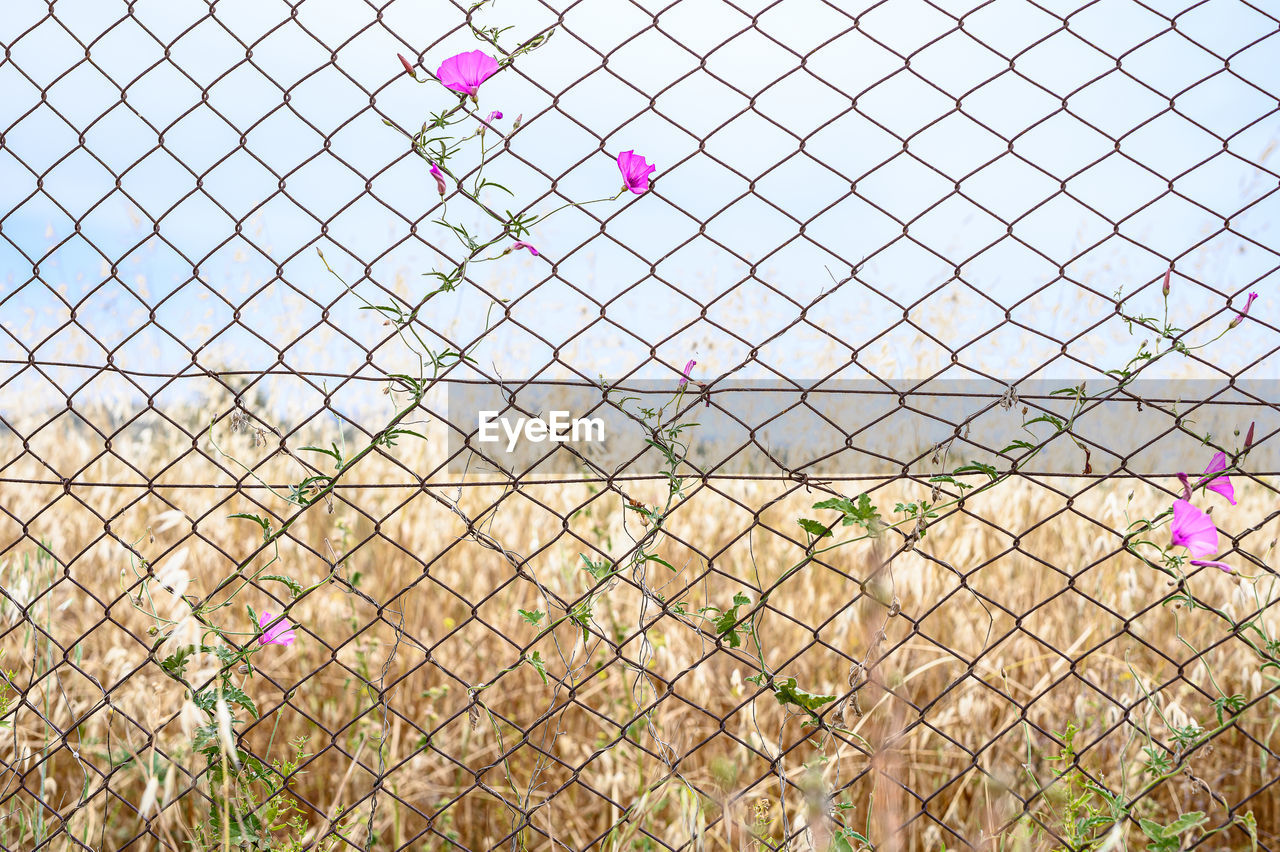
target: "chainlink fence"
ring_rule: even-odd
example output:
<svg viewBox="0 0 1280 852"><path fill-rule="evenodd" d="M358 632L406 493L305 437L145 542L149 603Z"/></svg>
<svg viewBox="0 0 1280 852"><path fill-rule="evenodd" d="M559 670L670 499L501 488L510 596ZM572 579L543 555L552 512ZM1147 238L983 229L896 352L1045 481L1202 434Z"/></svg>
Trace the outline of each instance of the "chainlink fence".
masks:
<svg viewBox="0 0 1280 852"><path fill-rule="evenodd" d="M1275 538L1280 189L1280 15L1267 3L1008 0L565 2L95 2L7 0L0 26L0 599L5 695L0 767L0 848L651 849L1280 848ZM388 441L387 407L414 366L400 328L368 305L422 305L428 270L458 258L428 167L405 140L454 97L403 73L400 52L424 81L446 56L478 47L497 55L551 34L484 85L477 113L505 112L486 133L493 170L528 212L613 193L618 152L633 149L658 165L649 193L571 210L528 237L540 254L516 251L413 313L411 331L457 353ZM1218 449L1228 455L1235 503L1214 498L1222 562L1173 578L1128 547ZM603 420L604 438L561 445L479 443L480 411L531 416L559 409ZM253 649L261 613L288 614L296 640L261 646L250 665L211 648L212 619ZM840 550L822 550L827 523L920 517L922 501L947 508ZM1000 487L964 496L1049 433L1056 439ZM697 422L672 443L651 442L657 423ZM1156 359L1164 339L1191 347Z"/></svg>

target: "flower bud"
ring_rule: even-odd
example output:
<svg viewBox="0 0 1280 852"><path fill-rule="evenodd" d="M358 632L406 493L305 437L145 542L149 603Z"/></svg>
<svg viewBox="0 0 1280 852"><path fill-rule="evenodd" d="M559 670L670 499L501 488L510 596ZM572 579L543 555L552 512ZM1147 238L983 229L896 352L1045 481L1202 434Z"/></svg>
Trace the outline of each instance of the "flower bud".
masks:
<svg viewBox="0 0 1280 852"><path fill-rule="evenodd" d="M1246 434L1244 445L1244 449L1247 450L1252 446L1254 438L1256 422L1251 422Z"/></svg>
<svg viewBox="0 0 1280 852"><path fill-rule="evenodd" d="M1250 292L1247 297L1245 306L1241 312L1229 323L1229 328L1234 328L1239 325L1247 314L1253 302L1257 297L1257 292Z"/></svg>
<svg viewBox="0 0 1280 852"><path fill-rule="evenodd" d="M512 131L518 130L522 126L523 120L523 116L521 112L513 122Z"/></svg>
<svg viewBox="0 0 1280 852"><path fill-rule="evenodd" d="M1163 296L1168 297L1170 293L1170 283L1172 268L1170 268L1166 273L1163 281L1162 292Z"/></svg>
<svg viewBox="0 0 1280 852"><path fill-rule="evenodd" d="M412 65L406 57L398 53L397 56L401 63L407 75L416 81L417 77Z"/></svg>
<svg viewBox="0 0 1280 852"><path fill-rule="evenodd" d="M1192 488L1187 474L1183 472L1179 472L1177 475L1183 487L1183 494L1182 499L1189 502L1192 498Z"/></svg>

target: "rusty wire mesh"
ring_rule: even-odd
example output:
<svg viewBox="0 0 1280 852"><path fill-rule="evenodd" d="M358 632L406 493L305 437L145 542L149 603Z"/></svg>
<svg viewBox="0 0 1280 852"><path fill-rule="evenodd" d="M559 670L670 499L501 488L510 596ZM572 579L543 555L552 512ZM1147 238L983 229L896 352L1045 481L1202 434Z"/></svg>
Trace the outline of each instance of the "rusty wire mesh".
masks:
<svg viewBox="0 0 1280 852"><path fill-rule="evenodd" d="M621 504L652 499L652 471L604 469L506 482L462 476L421 448L378 449L288 533L283 559L308 580L331 578L294 606L300 642L254 680L260 717L237 733L247 752L277 760L274 724L307 739L300 765L285 771L315 843L358 848L810 848L823 811L895 848L983 848L1012 826L1030 827L1033 848L1071 846L1054 789L1074 766L1096 783L1153 702L1215 730L1190 756L1161 742L1187 769L1131 797L1132 826L1150 802L1204 811L1227 831L1201 843L1246 848L1243 814L1254 813L1258 848L1280 846L1272 680L1229 669L1246 649L1224 619L1204 628L1198 648L1175 641L1162 577L1134 579L1117 507L1133 488L1169 496L1171 480L1131 466L1132 453L1094 442L1091 470L1021 475L1021 517L991 499L960 506L931 544L899 538L873 555L815 560L810 577L772 581L768 561L804 552L794 517L826 494L927 495L931 445L877 461L885 467L810 477L800 470L746 476L703 462L668 530L681 596L767 595L778 671L795 669L835 696L816 730L782 714L740 650L673 617L639 578L620 581L616 616L599 614L580 630L588 656L544 683L519 660L558 648L512 628L511 610L530 601L572 612L586 593L555 574L584 554L625 562ZM582 176L657 125L680 131L651 193L627 208L591 211L509 291L491 280L466 283L507 306L492 325L424 315L415 322L448 342L529 346L519 380L597 378L569 349L628 354L606 366L618 381L680 371L691 329L719 342L722 362L700 376L710 402L744 366L807 388L846 377L912 379L916 392L957 366L1004 386L1064 365L1101 381L1099 331L1116 323L1120 300L1150 298L1172 264L1177 288L1213 306L1205 323L1227 321L1252 289L1275 301L1280 242L1268 229L1280 187L1269 144L1280 110L1280 18L1265 4L1207 3L678 3L581 2L532 4L530 34L555 28L550 45L503 73L532 104L499 154L537 187L530 208L579 199ZM307 441L370 441L382 426L363 407L398 367L394 336L359 314L314 258L316 248L370 293L412 293L431 257L450 255L432 227L434 193L399 135L350 137L384 121L413 130L424 108L393 55L429 62L471 43L465 6L437 2L409 17L407 0L333 6L307 0L256 7L217 0L162 9L145 3L15 3L4 12L1 235L6 246L0 472L5 660L12 685L0 788L3 848L181 848L184 816L209 804L208 771L184 744L183 694L161 675L126 566L220 577L253 551L229 512L290 515L265 489L285 487ZM1266 576L1277 523L1274 469L1240 480L1250 526L1224 524L1235 559ZM1250 345L1196 357L1204 403L1268 367L1278 330L1265 313L1249 317ZM638 84L619 70L660 37L688 64ZM1258 420L1257 447L1274 433L1275 396L1246 390L1236 424ZM1246 696L1239 723L1213 728L1214 672ZM825 93L780 121L770 105L802 77ZM1037 51L1062 38L1094 64L1046 68ZM984 262L1036 270L1013 291L990 286ZM1071 141L1052 163L1023 149L1070 124ZM840 357L792 367L801 332ZM1167 422L1145 446L1185 433L1176 404L1152 402ZM745 291L766 318L753 326L725 318ZM836 294L854 292L855 327L824 312ZM886 593L876 579L890 561L917 577ZM1124 185L1152 186L1094 203L1088 181ZM1083 728L1069 763L1053 768L1068 722ZM709 257L731 278L712 286L687 274ZM988 65L934 59L952 39ZM252 583L260 608L289 602L279 586ZM251 256L242 289L225 286L235 252ZM1179 74L1153 73L1142 62L1159 45ZM960 221L977 242L958 254L945 243ZM148 256L173 282L148 281L131 265ZM1239 185L1230 204L1204 194L1203 182ZM1016 39L992 24L1031 17L1038 24ZM978 414L942 424L963 445ZM717 58L734 50L745 79L717 71ZM551 327L541 292L568 300ZM656 291L673 306L652 316L642 309ZM679 22L695 4L716 26ZM948 337L935 315L939 309L966 331ZM452 410L431 405L424 417L442 426ZM1009 185L1038 193L1025 205L1008 197ZM923 119L896 110L938 100ZM1216 607L1232 593L1195 586ZM1115 267L1078 269L1104 252ZM1203 102L1234 104L1228 122ZM902 412L923 414L908 386ZM624 92L605 106L594 85ZM1243 256L1229 277L1214 262Z"/></svg>

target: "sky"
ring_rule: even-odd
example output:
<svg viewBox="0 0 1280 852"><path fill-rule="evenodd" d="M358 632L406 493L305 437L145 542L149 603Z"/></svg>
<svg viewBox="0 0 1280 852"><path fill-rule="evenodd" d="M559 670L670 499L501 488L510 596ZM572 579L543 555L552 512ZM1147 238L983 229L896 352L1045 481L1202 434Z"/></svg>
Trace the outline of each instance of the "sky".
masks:
<svg viewBox="0 0 1280 852"><path fill-rule="evenodd" d="M552 40L482 86L480 109L525 121L494 153L487 172L533 212L617 192L616 153L633 149L658 165L652 192L562 213L533 231L538 258L520 252L479 268L472 282L423 316L428 329L453 342L478 340L473 378L672 378L693 357L701 378L927 378L1093 378L1126 360L1139 342L1114 315L1117 290L1134 313L1160 311L1159 280L1173 263L1170 318L1198 342L1218 334L1251 291L1261 294L1249 320L1199 360L1179 359L1154 377L1276 379L1278 342L1280 170L1280 23L1274 10L1242 2L888 0L884 3L583 0L575 4L498 0L476 14L481 25L511 25L507 46L555 24ZM316 372L314 379L256 378L266 394L314 410L325 386L352 408L372 397L372 379L410 363L387 331L320 262L316 249L369 300L424 293L442 252L457 250L438 226L434 182L391 124L411 129L457 100L434 83L417 84L401 71L398 52L433 70L448 55L477 48L459 5L438 0L394 0L381 6L355 0L140 0L57 0L5 0L0 71L0 378L9 400L113 398L130 407L188 399L211 388L206 372ZM458 202L450 213L482 227Z"/></svg>

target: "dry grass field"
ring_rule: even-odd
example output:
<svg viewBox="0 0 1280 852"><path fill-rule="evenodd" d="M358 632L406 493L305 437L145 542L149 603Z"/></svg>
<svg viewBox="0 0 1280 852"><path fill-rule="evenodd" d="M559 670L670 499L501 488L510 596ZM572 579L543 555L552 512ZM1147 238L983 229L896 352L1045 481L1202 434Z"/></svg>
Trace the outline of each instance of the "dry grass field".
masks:
<svg viewBox="0 0 1280 852"><path fill-rule="evenodd" d="M1171 603L1172 581L1121 552L1119 530L1168 506L1170 496L1139 480L1018 480L971 499L908 553L892 550L900 535L836 550L777 583L804 552L795 520L823 495L789 483L690 479L656 552L676 570L650 562L643 577L626 570L585 599L595 582L581 558L622 560L644 528L617 493L581 484L525 484L515 494L475 478L466 488L417 488L405 471L427 469L429 443L401 446L402 465L375 454L292 527L269 571L313 587L288 610L299 636L291 646L266 645L236 680L259 712L236 727L245 749L281 769L302 820L259 848L304 848L334 829L321 849L856 849L860 840L834 837L830 813L883 850L1149 848L1137 821L1205 812L1206 848L1250 849L1249 819L1260 849L1280 845L1277 677L1227 624L1265 610L1257 624L1277 636L1275 574L1255 569L1256 581L1196 568L1186 590L1217 611ZM137 422L110 440L65 415L40 432L26 455L12 433L0 437L8 468L0 527L4 667L13 683L0 748L0 843L5 849L252 848L199 829L210 817L212 776L194 741L205 715L159 663L173 648L205 641L179 597L204 598L261 540L254 523L226 519L232 513L288 510L248 478L237 496L234 464L169 428ZM835 695L816 727L752 682L752 637L732 648L697 611L772 588L754 631L771 669L811 693ZM1239 552L1274 565L1275 491L1240 480L1237 506L1217 505L1213 516L1224 532L1240 531ZM255 629L245 605L278 613L291 596L285 584L260 577L208 618L252 643ZM274 483L296 478L297 464L219 419L213 429L220 446ZM1138 799L1122 832L1078 826L1110 810L1097 789L1135 798L1152 779L1151 756L1167 760L1170 772ZM543 632L519 611L564 615L555 602L591 601L590 617ZM871 491L882 512L927 490L897 481ZM220 665L212 653L196 651L185 673L191 683L208 682ZM666 486L654 480L622 483L630 498L656 504ZM1239 695L1244 703L1234 723L1219 700ZM218 408L189 414L193 431ZM840 483L852 493L878 484Z"/></svg>
<svg viewBox="0 0 1280 852"><path fill-rule="evenodd" d="M0 852L579 852L1089 852L1280 851L1280 380L1275 297L1280 279L1277 2L1111 3L727 2L63 3L12 0L0 21L0 679ZM473 426L463 395L541 384L608 400L665 382L707 429L676 434L663 406L635 436L643 465L621 440L587 462L567 451L529 478L449 464L449 440ZM774 438L790 431L804 472L770 476ZM726 400L745 387L768 423L745 422ZM842 382L840 409L810 400ZM801 399L775 407L768 382Z"/></svg>

